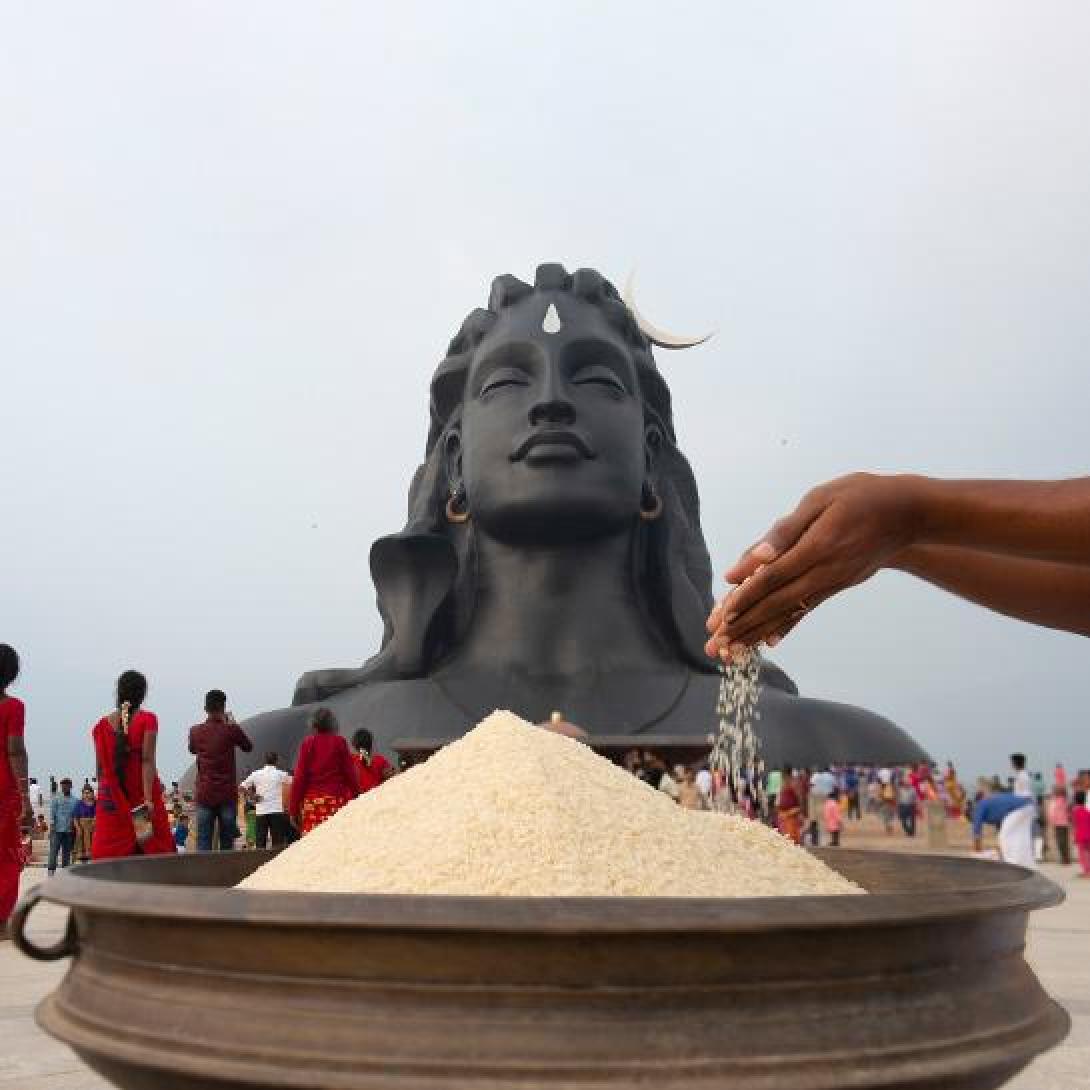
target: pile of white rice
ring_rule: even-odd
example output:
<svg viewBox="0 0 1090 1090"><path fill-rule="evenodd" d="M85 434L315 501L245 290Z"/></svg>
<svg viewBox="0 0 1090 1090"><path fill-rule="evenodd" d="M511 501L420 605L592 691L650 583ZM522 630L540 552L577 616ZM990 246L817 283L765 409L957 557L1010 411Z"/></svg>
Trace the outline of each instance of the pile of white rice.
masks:
<svg viewBox="0 0 1090 1090"><path fill-rule="evenodd" d="M771 829L745 818L681 809L672 800L596 754L584 744L531 725L511 713L498 711L428 760L362 796L240 883L244 889L317 892L532 896L615 896L740 897L859 893L863 891Z"/></svg>

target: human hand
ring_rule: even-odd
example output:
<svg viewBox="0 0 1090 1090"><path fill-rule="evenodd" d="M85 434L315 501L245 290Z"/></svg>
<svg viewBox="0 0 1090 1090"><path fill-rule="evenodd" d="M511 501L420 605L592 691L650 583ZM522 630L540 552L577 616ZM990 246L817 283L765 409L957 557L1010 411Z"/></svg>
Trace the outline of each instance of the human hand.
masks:
<svg viewBox="0 0 1090 1090"><path fill-rule="evenodd" d="M32 805L28 796L24 796L23 805L20 817L20 826L23 831L32 830L35 824L35 814Z"/></svg>
<svg viewBox="0 0 1090 1090"><path fill-rule="evenodd" d="M863 582L916 539L920 517L919 478L854 473L811 489L792 513L776 522L760 541L746 550L726 573L727 581L736 585L713 610L706 624L710 635L705 652L725 660L764 640L772 648L814 607L840 591Z"/></svg>

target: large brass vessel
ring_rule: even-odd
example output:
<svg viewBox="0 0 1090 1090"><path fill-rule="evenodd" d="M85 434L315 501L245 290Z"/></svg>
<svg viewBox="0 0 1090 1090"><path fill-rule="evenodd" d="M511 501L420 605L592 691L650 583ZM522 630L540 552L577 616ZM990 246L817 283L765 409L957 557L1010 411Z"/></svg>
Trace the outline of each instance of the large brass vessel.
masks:
<svg viewBox="0 0 1090 1090"><path fill-rule="evenodd" d="M1068 1016L1045 993L1022 957L1029 911L1059 902L1060 890L1041 876L1012 866L972 860L833 850L818 854L871 892L871 896L730 900L644 899L514 899L257 893L229 888L266 858L254 852L126 860L75 868L33 891L16 912L15 941L30 956L73 959L65 981L37 1009L40 1024L118 1086L138 1090L297 1088L301 1090L443 1090L448 1087L585 1090L639 1086L667 1089L996 1088L1068 1030ZM69 931L52 949L36 948L25 935L26 918L39 898L70 906Z"/></svg>

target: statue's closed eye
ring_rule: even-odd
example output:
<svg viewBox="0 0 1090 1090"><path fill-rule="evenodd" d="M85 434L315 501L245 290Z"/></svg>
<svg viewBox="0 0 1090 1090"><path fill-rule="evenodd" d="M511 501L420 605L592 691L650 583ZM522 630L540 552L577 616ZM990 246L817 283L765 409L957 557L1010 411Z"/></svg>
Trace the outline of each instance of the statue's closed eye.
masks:
<svg viewBox="0 0 1090 1090"><path fill-rule="evenodd" d="M503 367L492 372L482 385L479 396L485 396L505 387L524 386L529 385L529 380L526 374L518 369Z"/></svg>
<svg viewBox="0 0 1090 1090"><path fill-rule="evenodd" d="M572 377L572 383L576 385L598 385L619 395L623 395L627 392L623 384L614 371L608 366L591 364L580 368Z"/></svg>

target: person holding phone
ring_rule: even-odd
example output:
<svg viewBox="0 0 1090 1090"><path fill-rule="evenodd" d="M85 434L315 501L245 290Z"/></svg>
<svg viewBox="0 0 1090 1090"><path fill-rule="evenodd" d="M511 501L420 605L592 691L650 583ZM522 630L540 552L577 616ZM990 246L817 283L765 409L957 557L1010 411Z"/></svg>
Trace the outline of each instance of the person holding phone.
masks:
<svg viewBox="0 0 1090 1090"><path fill-rule="evenodd" d="M218 827L218 850L232 850L237 836L238 790L235 750L252 751L253 744L227 709L227 696L222 690L214 689L205 694L206 721L189 729L189 751L197 757L196 793L197 813L197 851L212 851L214 827Z"/></svg>

